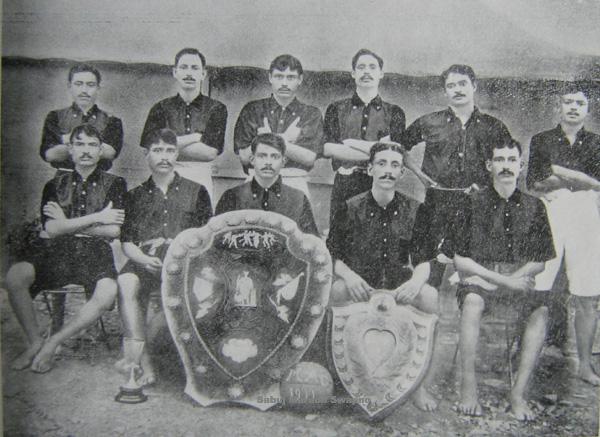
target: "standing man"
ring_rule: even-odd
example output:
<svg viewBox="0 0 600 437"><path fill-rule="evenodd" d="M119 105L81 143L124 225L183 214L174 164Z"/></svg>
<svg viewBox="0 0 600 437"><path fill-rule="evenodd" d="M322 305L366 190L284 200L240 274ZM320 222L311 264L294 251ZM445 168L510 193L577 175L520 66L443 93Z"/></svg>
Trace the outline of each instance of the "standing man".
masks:
<svg viewBox="0 0 600 437"><path fill-rule="evenodd" d="M312 168L317 157L322 154L323 121L321 113L318 108L304 104L297 99L297 91L303 80L303 69L299 59L285 53L275 58L269 67L269 81L273 92L269 98L252 101L245 105L239 115L234 132L234 150L239 156L245 170L251 166L250 159L252 155L250 145L257 134L273 132L281 136L286 144L286 165L281 171L283 183L299 189L309 196L306 179L307 173Z"/></svg>
<svg viewBox="0 0 600 437"><path fill-rule="evenodd" d="M428 313L438 313L438 301L437 290L426 284L430 271L429 261L435 254L433 248L428 246L430 239L424 238L420 224L415 221L417 202L407 198L395 191L396 181L403 173L403 151L399 145L386 143L376 143L371 149L367 171L372 180L372 188L344 202L336 212L328 238L327 245L334 260L334 272L337 278L332 286L331 303L335 306L343 306L355 302L368 301L373 291L384 289L392 293L398 303L410 304ZM421 384L413 396L414 403L422 410L433 411L438 405Z"/></svg>
<svg viewBox="0 0 600 437"><path fill-rule="evenodd" d="M472 68L466 65L452 65L441 74L441 84L445 92L449 105L447 109L422 116L413 122L402 135L400 142L408 151L421 142L426 142L422 168L420 170L410 158L405 164L416 174L427 189L424 202L419 211L419 221L424 221L435 246L439 247L445 238L449 224L455 214L463 209L466 199L463 191L482 188L490 183L485 161L490 145L504 143L511 138L508 129L501 121L487 114L482 113L475 105L474 96L477 86L475 74ZM432 264L432 285L437 286L441 283L445 265L451 261L441 254L437 258L442 264L436 262Z"/></svg>
<svg viewBox="0 0 600 437"><path fill-rule="evenodd" d="M212 214L212 209L209 195L204 186L183 178L174 170L178 156L177 135L169 129L161 129L150 133L147 137L146 159L152 174L147 181L127 193L125 205L125 220L121 236L123 251L130 258L118 277L120 308L124 329L124 337L146 341L146 332L145 321L151 292L160 290L162 262L171 241L182 231L189 228L205 226ZM155 383L155 374L147 351L144 349L141 361L143 372L143 384ZM119 366L125 366L129 363L120 362Z"/></svg>
<svg viewBox="0 0 600 437"><path fill-rule="evenodd" d="M325 114L325 133L324 156L331 157L333 170L336 172L331 196L330 228L336 212L346 200L371 188L371 179L367 172L370 149L375 142L388 140L398 142L405 127L405 115L400 107L383 101L379 95L379 84L384 75L383 68L383 59L371 50L361 48L352 59L352 76L356 84L356 91L352 97L332 103L328 107Z"/></svg>
<svg viewBox="0 0 600 437"><path fill-rule="evenodd" d="M55 168L65 171L72 171L74 164L70 155L68 142L73 128L85 124L92 126L99 132L102 140L100 160L98 164L99 169L106 171L110 169L113 161L119 154L123 145L123 129L121 120L99 109L95 102L100 88L101 76L99 71L94 67L88 64L77 64L69 70L67 88L73 100L72 105L63 109L50 111L47 116L44 123L40 148L40 156Z"/></svg>
<svg viewBox="0 0 600 437"><path fill-rule="evenodd" d="M600 184L600 136L584 129L584 123L589 111L589 96L579 84L568 84L560 93L560 123L555 128L535 135L531 140L527 184L528 188L542 197L546 203L558 257L547 264L545 271L536 278L536 287L541 290L551 289L564 257L569 287L575 307L575 330L579 360L579 375L584 381L600 387L600 378L591 365L593 341L596 332L598 299L600 295L600 270L597 263L600 258L600 216L598 212Z"/></svg>
<svg viewBox="0 0 600 437"><path fill-rule="evenodd" d="M318 235L318 231L314 219L310 204L306 195L301 191L282 183L281 170L285 166L286 142L282 136L271 133L264 133L256 136L252 141L250 147L252 154L249 161L256 171L252 180L224 192L215 210L216 215L231 211L247 209L258 209L275 212L286 216L295 221L302 232Z"/></svg>
<svg viewBox="0 0 600 437"><path fill-rule="evenodd" d="M57 347L65 340L97 321L103 313L111 307L117 294L116 272L111 248L108 241L119 237L120 227L124 220L123 201L126 191L125 179L102 171L98 166L103 150L101 136L97 129L90 125L81 125L72 130L68 148L75 171L61 173L45 185L42 196L41 211L43 228L54 242L53 246L46 246L42 251L30 254L29 258L12 266L7 273L6 282L11 305L29 341L29 347L12 364L13 369L24 369L30 366L33 372L44 373L52 369L52 358ZM39 330L32 300L41 290L63 286L69 284L81 284L91 297L72 321L44 342Z"/></svg>
<svg viewBox="0 0 600 437"><path fill-rule="evenodd" d="M178 92L176 96L167 98L159 102L152 107L148 115L141 138L141 146L148 149L148 139L153 132L159 129L168 128L176 132L179 155L176 169L180 175L205 186L212 199L213 194L212 163L223 150L227 116L227 110L224 104L201 94L202 83L206 76L206 61L204 55L194 48L184 48L176 54L172 73L177 83Z"/></svg>
<svg viewBox="0 0 600 437"><path fill-rule="evenodd" d="M482 416L482 408L478 400L475 370L476 353L482 315L502 302L518 311L518 326L525 331L521 336L521 349L516 379L510 393L510 403L513 415L519 420L532 420L534 416L525 399L525 392L544 342L548 319L547 292L534 290L534 277L543 270L545 261L552 259L555 255L550 228L544 205L539 199L519 191L517 181L522 167L521 146L514 139L506 143L495 144L488 152L486 165L491 175L492 185L472 193L464 212L457 216L449 236L444 245L444 251L450 256L454 255L454 262L461 279L457 292L458 305L461 312L459 345L462 369L461 396L458 409L463 415Z"/></svg>

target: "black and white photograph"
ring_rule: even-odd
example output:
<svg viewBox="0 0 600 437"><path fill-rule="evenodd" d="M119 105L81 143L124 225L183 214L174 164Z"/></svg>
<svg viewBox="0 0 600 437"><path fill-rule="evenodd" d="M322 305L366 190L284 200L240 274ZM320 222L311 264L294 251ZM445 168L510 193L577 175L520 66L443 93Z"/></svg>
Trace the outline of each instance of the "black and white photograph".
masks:
<svg viewBox="0 0 600 437"><path fill-rule="evenodd" d="M5 436L411 436L599 436L600 333L600 0L175 0L171 1L3 0L2 11L0 226L0 331L2 386L0 428Z"/></svg>

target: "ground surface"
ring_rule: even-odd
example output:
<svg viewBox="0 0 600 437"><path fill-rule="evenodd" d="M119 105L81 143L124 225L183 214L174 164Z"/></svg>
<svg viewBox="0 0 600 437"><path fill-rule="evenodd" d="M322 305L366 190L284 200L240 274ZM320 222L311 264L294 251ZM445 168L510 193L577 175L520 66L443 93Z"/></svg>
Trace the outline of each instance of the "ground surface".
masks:
<svg viewBox="0 0 600 437"><path fill-rule="evenodd" d="M325 407L313 413L291 411L277 407L265 413L239 406L216 406L205 408L198 406L183 393L184 380L176 357L162 354L161 380L156 386L145 389L149 401L136 405L117 404L113 399L124 379L112 366L119 356L119 323L116 309L106 316L110 349L102 342L93 342L88 335L63 347L51 372L42 376L26 370L18 372L10 370L8 363L22 348L22 335L11 310L7 307L6 293L1 291L3 398L5 435L60 436L251 436L268 434L274 436L423 436L442 435L478 436L482 435L551 436L585 436L598 435L598 396L595 390L570 376L568 361L562 355L545 353L532 383L530 396L538 413L538 420L524 425L505 412L508 388L502 332L492 325L487 326L482 341L482 358L478 364L481 400L485 410L483 418L468 418L455 413L454 408L457 397L455 387L456 373L452 358L456 347L456 318L450 310L440 324L438 352L443 359L432 392L440 401L439 411L433 414L421 412L409 402L400 407L382 422L369 423L361 419L359 414L340 406ZM76 298L69 301L68 312L80 304Z"/></svg>

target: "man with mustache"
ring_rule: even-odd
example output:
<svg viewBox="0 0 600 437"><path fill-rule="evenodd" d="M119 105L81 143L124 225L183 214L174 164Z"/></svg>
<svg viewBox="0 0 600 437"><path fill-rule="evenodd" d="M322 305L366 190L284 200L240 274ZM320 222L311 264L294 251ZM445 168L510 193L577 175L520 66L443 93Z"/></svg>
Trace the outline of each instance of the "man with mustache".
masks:
<svg viewBox="0 0 600 437"><path fill-rule="evenodd" d="M257 134L271 132L280 135L286 142L286 163L281 173L283 183L301 190L310 197L306 180L308 171L312 168L317 157L322 154L323 121L320 109L300 102L297 97L298 89L303 81L303 69L299 59L285 53L275 58L269 68L269 80L272 92L271 97L249 102L242 108L234 130L234 150L239 156L245 171L252 165L250 159L252 155L250 145Z"/></svg>
<svg viewBox="0 0 600 437"><path fill-rule="evenodd" d="M169 128L177 134L178 159L176 166L178 173L182 176L205 186L212 200L213 192L212 163L223 150L227 116L227 110L224 104L201 94L202 83L207 73L205 56L194 48L184 48L176 54L172 74L177 84L177 95L163 100L154 105L149 112L143 131L141 139L141 147L148 147L148 137L158 129Z"/></svg>
<svg viewBox="0 0 600 437"><path fill-rule="evenodd" d="M74 164L70 156L68 142L73 128L87 123L99 131L103 139L99 168L106 171L110 169L113 161L119 154L123 145L123 129L121 120L98 108L95 102L100 88L101 76L99 71L90 64L75 64L69 71L67 88L73 100L71 106L63 109L51 111L47 116L44 123L40 148L40 156L54 167L62 171L72 171Z"/></svg>
<svg viewBox="0 0 600 437"><path fill-rule="evenodd" d="M488 114L483 113L475 106L474 97L477 86L475 74L469 65L453 65L443 72L440 79L449 105L447 109L422 116L413 122L401 136L400 142L408 151L418 144L424 142L425 146L422 169L418 167L412 159L407 159L406 165L417 175L426 188L425 200L419 210L419 221L424 220L436 247L440 245L446 236L448 226L454 215L462 210L465 200L464 191L468 189L477 189L489 184L489 177L485 163L486 150L490 145L504 142L511 138L508 129L501 121ZM451 262L440 253L436 262L432 263L432 285L438 286L441 282L446 263Z"/></svg>
<svg viewBox="0 0 600 437"><path fill-rule="evenodd" d="M250 145L251 154L249 163L253 165L255 172L252 180L224 192L218 203L215 211L216 215L231 211L247 209L258 209L275 212L288 217L295 221L302 232L318 235L317 229L311 207L307 197L302 191L282 183L281 171L285 164L286 158L286 142L284 138L274 133L263 133L257 135L252 141Z"/></svg>
<svg viewBox="0 0 600 437"><path fill-rule="evenodd" d="M149 133L146 138L146 160L152 175L147 181L127 193L125 204L125 221L122 228L121 239L123 251L129 260L118 276L119 292L119 304L124 330L124 337L139 340L146 340L146 331L145 322L151 293L160 293L162 261L172 239L185 229L203 227L212 215L212 208L209 194L204 186L182 177L175 170L179 152L177 135L172 131L165 128ZM149 355L145 348L141 358L143 374L141 382L146 385L155 382L155 374ZM126 369L129 363L121 359L117 364L118 369Z"/></svg>
<svg viewBox="0 0 600 437"><path fill-rule="evenodd" d="M343 306L356 302L368 301L373 291L386 290L393 295L398 303L412 305L428 313L438 313L438 292L426 283L429 277L430 269L429 262L436 254L420 223L415 221L417 202L395 191L397 180L404 174L403 151L398 144L376 143L371 147L367 173L372 179L371 189L344 202L338 210L327 240L327 245L334 261L334 271L336 278L332 286L330 301L332 305ZM437 403L421 384L413 396L416 406L425 411L432 411L437 407Z"/></svg>
<svg viewBox="0 0 600 437"><path fill-rule="evenodd" d="M589 111L589 94L580 83L568 83L557 93L560 100L560 122L555 128L537 134L531 138L527 187L546 202L558 257L547 264L544 272L536 278L536 287L541 290L551 289L564 257L570 293L575 307L575 330L579 360L579 375L581 379L595 386L600 386L600 378L591 365L594 337L596 332L598 299L600 295L600 270L597 263L600 258L600 218L598 211L600 184L600 136L585 129L584 124Z"/></svg>
<svg viewBox="0 0 600 437"><path fill-rule="evenodd" d="M550 227L544 205L539 199L521 192L517 187L517 180L523 166L521 145L512 139L504 143L496 143L486 154L486 167L491 175L492 184L470 194L463 213L456 216L443 247L444 253L454 258L454 264L461 278L457 291L458 306L461 311L459 342L462 380L458 411L466 415L479 416L484 412L478 400L475 364L481 317L502 303L518 310L518 328L522 332L519 365L515 381L511 389L510 402L512 413L518 420L533 420L534 416L525 399L525 392L544 342L548 320L547 292L534 290L535 276L543 270L545 262L555 256Z"/></svg>
<svg viewBox="0 0 600 437"><path fill-rule="evenodd" d="M361 48L352 59L352 77L357 85L353 97L332 103L328 107L325 114L324 130L325 134L324 156L331 157L333 170L336 172L331 196L330 217L330 228L333 224L336 212L347 199L370 189L372 181L367 171L370 149L375 142L382 140L398 142L405 127L405 114L399 106L383 101L379 94L379 84L384 75L383 68L383 59L371 50Z"/></svg>
<svg viewBox="0 0 600 437"><path fill-rule="evenodd" d="M33 372L44 373L52 369L54 352L61 343L97 321L104 312L112 307L117 293L116 273L112 251L109 241L119 237L121 224L124 220L123 201L126 191L125 179L102 171L99 164L104 149L100 132L89 123L74 128L68 141L68 150L75 169L70 172L62 172L46 183L42 194L41 211L43 229L53 242L51 246L32 247L31 253L9 269L5 280L11 305L29 341L29 346L12 364L13 369L19 370L30 367ZM84 287L89 299L72 320L44 342L36 318L32 299L42 290L61 287L69 284L79 284Z"/></svg>

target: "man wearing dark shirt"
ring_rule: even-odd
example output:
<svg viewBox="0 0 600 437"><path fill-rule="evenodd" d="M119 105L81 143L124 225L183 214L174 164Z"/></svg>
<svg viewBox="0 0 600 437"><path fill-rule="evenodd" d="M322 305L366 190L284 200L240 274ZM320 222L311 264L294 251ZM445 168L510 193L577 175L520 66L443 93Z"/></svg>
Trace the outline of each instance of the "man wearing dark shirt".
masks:
<svg viewBox="0 0 600 437"><path fill-rule="evenodd" d="M176 54L172 73L177 83L178 95L164 99L153 106L148 115L141 138L141 147L148 147L148 138L154 131L164 128L168 128L176 132L179 155L176 169L180 175L205 186L211 197L213 196L212 163L223 150L227 116L227 110L224 104L201 94L202 83L206 76L206 61L204 55L194 48L184 48Z"/></svg>
<svg viewBox="0 0 600 437"><path fill-rule="evenodd" d="M98 168L105 171L111 168L112 162L119 154L123 145L123 129L121 120L99 109L95 103L100 86L101 78L100 72L93 66L86 64L77 64L70 69L68 76L68 89L73 99L72 105L63 109L51 111L47 116L44 123L40 148L40 156L54 167L63 170L72 170L74 166L69 153L68 141L74 128L83 124L88 124L100 131L102 142L101 157Z"/></svg>
<svg viewBox="0 0 600 437"><path fill-rule="evenodd" d="M91 125L83 125L73 129L69 142L69 152L75 166L74 171L60 174L46 184L42 195L41 210L43 227L54 243L39 252L33 253L29 258L12 266L7 273L6 282L11 305L29 341L29 347L12 364L13 369L24 369L30 366L33 372L44 373L51 369L54 352L62 342L93 323L107 310L111 307L117 294L116 272L111 248L107 240L118 238L124 218L123 200L126 190L125 179L101 171L98 166L102 151L100 133ZM32 300L41 290L63 286L69 284L81 284L92 297L81 309L72 321L44 342L39 331Z"/></svg>
<svg viewBox="0 0 600 437"><path fill-rule="evenodd" d="M482 314L501 302L511 305L519 312L519 320L526 323L522 337L520 362L515 382L510 393L511 411L518 420L532 420L534 415L524 398L525 390L544 342L548 317L546 302L547 292L534 291L534 276L543 270L545 261L552 259L555 255L550 228L544 205L539 199L521 192L517 189L517 180L522 167L521 146L511 139L506 143L497 144L488 154L487 167L492 177L492 185L471 194L469 204L463 214L458 215L444 247L446 254L454 256L454 262L461 279L457 293L459 307L461 311L460 334L460 351L462 370L461 399L457 408L464 414L478 416L482 414L482 408L478 401L475 371L475 358Z"/></svg>
<svg viewBox="0 0 600 437"><path fill-rule="evenodd" d="M331 303L335 306L347 305L353 302L367 301L376 289L389 290L400 304L411 304L424 311L434 313L438 311L437 290L426 284L430 270L429 261L434 255L434 249L426 245L430 240L425 238L415 219L417 202L407 198L395 191L396 180L403 174L403 153L401 147L395 144L377 143L370 149L368 173L373 180L371 189L347 200L336 212L328 238L327 245L334 260L334 272L337 277L331 289ZM432 411L437 407L435 400L427 393L422 384L414 396L415 404L423 410Z"/></svg>
<svg viewBox="0 0 600 437"><path fill-rule="evenodd" d="M324 156L331 157L333 170L336 172L331 197L330 228L337 209L348 199L371 188L371 179L366 172L370 149L376 141L391 141L398 142L405 127L405 115L400 107L383 101L378 92L380 82L384 75L382 58L370 50L360 49L352 59L352 76L356 84L356 90L353 97L329 104L325 114L324 131L325 135Z"/></svg>
<svg viewBox="0 0 600 437"><path fill-rule="evenodd" d="M250 162L256 171L252 180L241 185L228 190L221 196L215 211L216 215L231 211L247 209L259 209L275 212L288 217L295 221L302 232L319 235L308 199L302 191L288 186L282 183L280 172L285 164L285 157L286 145L285 141L281 136L271 133L258 134L253 140L250 147L252 152Z"/></svg>
<svg viewBox="0 0 600 437"><path fill-rule="evenodd" d="M152 174L147 181L127 193L125 205L125 221L122 229L121 240L124 253L129 257L129 261L121 271L118 279L120 302L120 308L124 329L124 338L139 340L146 340L145 320L151 291L160 290L162 262L171 241L182 231L189 228L204 226L212 215L212 209L209 195L204 186L181 177L174 169L178 153L176 133L168 129L160 129L149 135L147 139L146 159ZM143 375L140 383L147 384L155 382L155 374L148 355L144 349L141 360ZM129 363L119 361L117 367L126 367Z"/></svg>
<svg viewBox="0 0 600 437"><path fill-rule="evenodd" d="M278 134L285 140L287 162L281 173L283 183L299 189L309 196L306 180L307 172L312 168L317 157L322 154L323 121L320 109L300 102L296 97L297 91L303 80L303 69L299 60L291 55L284 54L274 58L269 69L269 79L272 89L271 97L250 102L242 108L236 124L234 134L234 152L239 155L244 168L249 168L251 155L250 144L257 134L270 132Z"/></svg>
<svg viewBox="0 0 600 437"><path fill-rule="evenodd" d="M596 386L600 385L600 378L595 372L591 364L593 342L596 331L598 301L600 294L600 270L597 263L600 258L600 216L598 211L600 184L600 136L584 129L584 123L589 111L588 93L578 84L568 84L560 92L560 109L561 119L559 125L553 129L535 135L531 140L527 186L533 192L541 196L546 203L556 250L559 256L546 264L545 271L536 278L536 289L545 290L551 289L564 257L570 293L575 304L575 330L579 360L579 376L585 381Z"/></svg>
<svg viewBox="0 0 600 437"><path fill-rule="evenodd" d="M449 108L425 115L417 119L402 133L400 142L408 151L421 142L425 142L425 148L422 169L418 168L412 159L408 159L406 165L416 174L427 189L424 202L419 211L419 221L424 221L436 246L440 245L445 237L447 228L454 215L462 210L466 199L464 191L470 188L475 189L489 185L489 176L485 164L486 148L493 144L499 144L511 138L506 126L499 120L478 110L474 102L474 94L477 88L475 74L472 68L466 65L453 65L441 74L441 84L448 100ZM445 266L434 262L432 276L432 285L439 285ZM451 262L441 254L437 259L444 263Z"/></svg>

